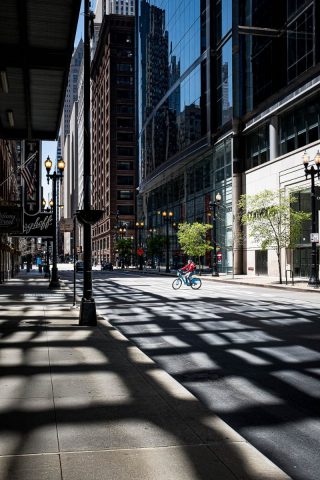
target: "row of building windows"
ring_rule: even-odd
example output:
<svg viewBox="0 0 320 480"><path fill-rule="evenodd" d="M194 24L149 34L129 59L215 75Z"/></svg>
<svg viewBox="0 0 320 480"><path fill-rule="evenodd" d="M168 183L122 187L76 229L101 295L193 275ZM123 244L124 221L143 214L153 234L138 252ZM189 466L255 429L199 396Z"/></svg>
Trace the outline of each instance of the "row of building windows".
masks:
<svg viewBox="0 0 320 480"><path fill-rule="evenodd" d="M316 141L320 138L320 95L302 104L298 107L279 117L279 142L278 147L279 155L283 155ZM245 138L246 162L246 169L252 168L264 163L270 159L269 152L269 125L265 123Z"/></svg>

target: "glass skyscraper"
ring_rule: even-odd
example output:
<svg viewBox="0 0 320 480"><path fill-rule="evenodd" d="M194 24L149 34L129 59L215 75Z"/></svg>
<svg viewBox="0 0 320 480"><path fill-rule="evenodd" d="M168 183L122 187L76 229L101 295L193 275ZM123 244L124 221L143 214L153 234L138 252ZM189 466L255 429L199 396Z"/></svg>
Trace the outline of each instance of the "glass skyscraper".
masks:
<svg viewBox="0 0 320 480"><path fill-rule="evenodd" d="M241 272L247 268L242 258L243 247L237 244L237 203L240 195L246 192L246 174L253 169L282 158L319 140L320 35L317 20L320 16L320 2L315 0L179 0L136 0L137 72L137 118L139 174L139 207L146 223L163 235L166 231L158 212L169 209L174 212L175 222L188 221L210 222L209 203L219 191L223 199L217 224L217 237L221 270ZM180 255L173 227L170 231L170 261ZM205 258L203 263L210 264L210 258Z"/></svg>
<svg viewBox="0 0 320 480"><path fill-rule="evenodd" d="M212 9L210 0L150 0L136 1L138 52L137 58L138 80L138 138L140 183L139 189L145 222L162 234L166 231L159 212L170 208L174 213L174 223L185 221L210 222L209 201L218 191L223 194L225 202L230 197L231 169L230 145L218 146L217 165L215 165L211 138L212 134L212 123L219 114L220 126L232 117L232 87L231 42L222 48L219 54L219 99L213 104L211 100L211 80L213 68L211 56L211 45ZM176 240L175 232L173 227L170 232L170 261L183 261ZM231 10L227 16L220 14L220 40L231 31ZM223 210L220 225L220 234L226 235L227 210ZM203 263L210 264L209 257ZM226 245L225 237L220 243Z"/></svg>

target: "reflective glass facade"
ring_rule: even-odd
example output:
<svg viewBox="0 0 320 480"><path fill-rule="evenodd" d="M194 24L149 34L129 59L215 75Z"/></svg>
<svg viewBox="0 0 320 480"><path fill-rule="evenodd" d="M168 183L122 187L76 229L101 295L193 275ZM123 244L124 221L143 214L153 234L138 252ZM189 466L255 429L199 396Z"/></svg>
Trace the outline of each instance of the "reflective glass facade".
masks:
<svg viewBox="0 0 320 480"><path fill-rule="evenodd" d="M242 192L242 173L320 139L319 94L311 83L320 78L320 32L316 22L320 15L320 0L136 0L137 78L137 111L138 131L140 210L146 224L161 234L166 235L166 226L158 212L170 209L174 214L174 221L210 222L208 205L219 191L223 199L217 224L217 237L222 253L221 270L227 272L232 269L234 249L241 251L239 245L235 247L233 229L234 217L232 212ZM169 227L170 258L177 257L179 249L174 228ZM118 73L123 75L122 66ZM211 264L207 257L205 264Z"/></svg>
<svg viewBox="0 0 320 480"><path fill-rule="evenodd" d="M252 29L240 35L240 48L243 61L243 77L244 93L242 114L253 111L262 102L267 100L281 90L293 85L301 75L316 66L319 61L319 48L317 49L319 42L319 35L316 25L316 20L319 16L319 2L315 0L247 0L240 2L239 19L239 24Z"/></svg>
<svg viewBox="0 0 320 480"><path fill-rule="evenodd" d="M208 13L205 0L140 0L137 5L139 54L138 59L139 78L138 93L138 109L141 180L143 180L159 166L206 135L208 130L207 113L207 58L208 50L206 25Z"/></svg>
<svg viewBox="0 0 320 480"><path fill-rule="evenodd" d="M214 68L216 72L215 85L215 106L213 114L213 128L220 128L228 122L232 118L233 108L233 96L232 91L233 87L232 80L232 0L214 0L213 7L214 28L213 32L215 52L216 51L214 64Z"/></svg>

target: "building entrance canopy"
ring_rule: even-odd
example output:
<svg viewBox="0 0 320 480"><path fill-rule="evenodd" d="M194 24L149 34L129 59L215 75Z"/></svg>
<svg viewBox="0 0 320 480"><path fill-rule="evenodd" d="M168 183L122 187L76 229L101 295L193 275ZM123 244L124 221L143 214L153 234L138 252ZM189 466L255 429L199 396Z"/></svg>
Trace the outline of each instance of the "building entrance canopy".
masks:
<svg viewBox="0 0 320 480"><path fill-rule="evenodd" d="M13 139L28 139L55 140L58 135L68 77L69 67L74 45L74 41L80 8L81 0L1 0L0 7L0 138Z"/></svg>

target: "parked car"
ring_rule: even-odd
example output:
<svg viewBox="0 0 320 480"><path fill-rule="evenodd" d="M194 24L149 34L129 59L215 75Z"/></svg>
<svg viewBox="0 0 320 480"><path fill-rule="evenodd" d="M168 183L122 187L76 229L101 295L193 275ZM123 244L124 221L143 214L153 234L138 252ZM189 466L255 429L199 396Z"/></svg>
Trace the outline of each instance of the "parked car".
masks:
<svg viewBox="0 0 320 480"><path fill-rule="evenodd" d="M84 262L82 261L77 261L75 265L75 271L77 272L84 271Z"/></svg>
<svg viewBox="0 0 320 480"><path fill-rule="evenodd" d="M113 266L111 262L107 262L102 265L102 270L111 271L113 270Z"/></svg>

